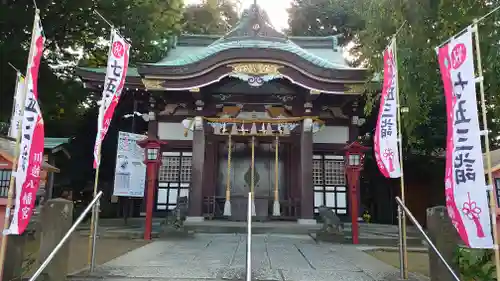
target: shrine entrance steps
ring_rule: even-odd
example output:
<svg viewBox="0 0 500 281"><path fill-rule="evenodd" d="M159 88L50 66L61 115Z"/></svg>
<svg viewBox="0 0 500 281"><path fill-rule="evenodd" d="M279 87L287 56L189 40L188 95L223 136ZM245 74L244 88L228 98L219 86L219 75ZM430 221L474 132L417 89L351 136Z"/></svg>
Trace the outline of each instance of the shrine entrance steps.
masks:
<svg viewBox="0 0 500 281"><path fill-rule="evenodd" d="M123 224L123 219L100 219L99 233L100 237L109 238L143 239L143 231L144 219L140 218L129 219L127 226ZM360 223L360 245L379 246L397 246L398 242L398 233L397 226L393 225L371 224ZM252 222L252 230L254 234L272 234L295 235L307 235L315 239L315 232L321 228L321 224L313 225L301 225L296 222L286 222L273 221L269 222ZM186 228L191 236L198 234L242 234L246 233L246 222L236 222L228 221L209 220L201 222L186 222ZM425 246L417 230L412 226L408 226L408 245L412 247L420 247ZM158 239L169 238L161 236L161 219L155 219L153 222L153 231L152 235L154 239ZM346 222L344 231L347 244L351 242L351 225ZM82 225L79 229L81 235L88 236L89 233L88 226Z"/></svg>
<svg viewBox="0 0 500 281"><path fill-rule="evenodd" d="M145 280L152 281L218 281L245 280L247 235L243 234L198 234L193 239L175 240L156 240L151 243L97 267L94 273L90 274L81 273L70 277L69 280L76 281L110 280L115 281ZM251 266L252 280L263 281L332 281L336 280L349 281L367 281L382 280L393 281L398 280L399 274L397 269L365 253L362 247L327 243L316 243L309 235L257 234L252 236L251 257ZM412 274L410 281L426 280ZM98 255L100 249L96 249Z"/></svg>

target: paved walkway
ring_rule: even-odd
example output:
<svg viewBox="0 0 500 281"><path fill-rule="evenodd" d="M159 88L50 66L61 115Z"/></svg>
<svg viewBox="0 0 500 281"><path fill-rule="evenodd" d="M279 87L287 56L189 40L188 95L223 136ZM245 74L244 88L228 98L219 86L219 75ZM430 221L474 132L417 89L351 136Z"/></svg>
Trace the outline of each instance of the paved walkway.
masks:
<svg viewBox="0 0 500 281"><path fill-rule="evenodd" d="M228 234L198 234L194 239L182 240L156 241L105 264L97 268L97 275L101 277L128 280L132 278L139 278L147 280L179 280L244 280L245 275L246 249L246 235ZM396 269L372 257L351 245L317 244L307 236L279 235L254 235L252 239L252 272L254 280L294 280L299 281L344 280L349 281L380 280L396 280L397 273Z"/></svg>

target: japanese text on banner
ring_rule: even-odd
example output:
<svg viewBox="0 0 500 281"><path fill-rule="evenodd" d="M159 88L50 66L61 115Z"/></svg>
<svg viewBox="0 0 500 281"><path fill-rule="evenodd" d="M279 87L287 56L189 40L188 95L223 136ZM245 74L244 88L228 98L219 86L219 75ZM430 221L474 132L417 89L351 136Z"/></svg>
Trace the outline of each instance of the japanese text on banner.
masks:
<svg viewBox="0 0 500 281"><path fill-rule="evenodd" d="M115 175L113 195L116 196L139 197L143 197L146 180L146 166L144 163L144 148L140 147L136 142L146 139L148 136L119 131L115 171Z"/></svg>
<svg viewBox="0 0 500 281"><path fill-rule="evenodd" d="M119 101L125 82L128 66L130 45L113 29L112 32L112 41L110 51L108 57L107 69L98 118L98 126L96 140L94 148L94 168L98 167L100 163L100 151L102 142L106 135L113 117L114 111Z"/></svg>
<svg viewBox="0 0 500 281"><path fill-rule="evenodd" d="M39 187L43 161L44 141L44 126L40 108L38 102L38 88L37 86L40 63L43 53L45 38L43 37L42 28L37 14L35 17L35 25L30 54L33 56L29 58L28 71L26 81L26 97L24 105L24 113L22 117L22 124L21 128L22 132L20 143L20 152L16 174L16 193L14 214L9 229L5 232L8 234L22 234L28 225L32 214L37 192Z"/></svg>
<svg viewBox="0 0 500 281"><path fill-rule="evenodd" d="M16 81L16 87L13 104L13 110L10 124L9 133L8 135L13 138L17 138L19 131L21 127L21 118L22 100L24 95L25 87L25 78L18 74Z"/></svg>
<svg viewBox="0 0 500 281"><path fill-rule="evenodd" d="M374 141L374 148L375 156L379 169L384 176L390 178L399 178L401 174L399 158L397 124L397 101L396 97L397 91L397 67L395 59L394 46L394 40L389 47L384 52L384 80L376 129Z"/></svg>
<svg viewBox="0 0 500 281"><path fill-rule="evenodd" d="M438 56L446 100L447 126L445 185L446 203L449 215L462 240L471 248L491 248L493 244L487 195L483 163L475 84L472 38L471 30L452 40L438 50Z"/></svg>

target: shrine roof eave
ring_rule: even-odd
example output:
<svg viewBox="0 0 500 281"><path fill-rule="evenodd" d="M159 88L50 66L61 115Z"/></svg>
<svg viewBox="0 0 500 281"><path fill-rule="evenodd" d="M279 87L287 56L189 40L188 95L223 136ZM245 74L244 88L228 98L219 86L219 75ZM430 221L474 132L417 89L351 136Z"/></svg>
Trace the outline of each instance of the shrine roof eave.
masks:
<svg viewBox="0 0 500 281"><path fill-rule="evenodd" d="M254 76L250 73L244 73L245 68L250 67L255 64L250 63L246 64L242 63L236 63L234 64L223 64L201 75L183 79L172 79L159 76L151 78L147 77L143 80L148 90L165 91L181 91L199 89L218 83L224 79L231 78L242 80L251 84L255 77L259 76L263 83L278 79L287 80L289 83L294 84L315 94L323 93L332 94L361 94L364 90L365 80L330 80L320 79L303 73L292 67L268 64L269 69L276 67L275 72L271 73ZM256 63L260 65L265 63Z"/></svg>
<svg viewBox="0 0 500 281"><path fill-rule="evenodd" d="M104 67L97 68L81 67L77 67L75 71L75 75L77 75L83 82L85 87L93 88L93 85L103 85L106 73L106 68ZM136 89L145 89L145 88L140 75L138 73L136 68L129 67L127 73L125 84L125 91L127 88Z"/></svg>
<svg viewBox="0 0 500 281"><path fill-rule="evenodd" d="M182 79L172 79L164 77L149 78L143 79L139 74L136 69L130 68L126 78L125 90L134 89L144 89L156 91L182 91L202 88L216 83L227 77L242 78L240 74L235 73L231 65L224 65L224 64L207 72L203 75ZM344 80L322 80L303 73L292 67L281 66L279 76L272 79L285 79L292 83L310 91L314 94L324 93L329 94L354 95L363 93L365 81L361 80L352 81ZM95 89L103 86L105 75L105 68L78 68L75 73L81 78L84 83L85 87Z"/></svg>
<svg viewBox="0 0 500 281"><path fill-rule="evenodd" d="M299 52L293 52L288 50L278 49L253 47L255 48L231 48L212 53L201 58L192 60L177 61L167 61L156 63L143 63L138 65L138 71L142 77L154 76L171 77L175 79L200 75L222 64L250 61L257 62L273 62L295 68L300 71L311 75L319 79L357 81L365 81L367 69L363 68L353 68L341 64L330 62L315 56L305 57Z"/></svg>

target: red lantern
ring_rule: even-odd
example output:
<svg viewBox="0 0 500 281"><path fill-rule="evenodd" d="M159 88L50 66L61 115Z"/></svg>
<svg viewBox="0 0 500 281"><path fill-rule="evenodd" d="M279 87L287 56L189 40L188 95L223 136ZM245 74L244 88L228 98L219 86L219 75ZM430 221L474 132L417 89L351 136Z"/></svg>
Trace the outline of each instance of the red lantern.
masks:
<svg viewBox="0 0 500 281"><path fill-rule="evenodd" d="M360 202L359 201L359 183L360 173L363 168L365 153L369 148L362 145L355 141L344 148L345 152L345 172L347 177L349 190L350 211L351 215L352 227L352 240L353 244L359 244L359 239L358 212Z"/></svg>
<svg viewBox="0 0 500 281"><path fill-rule="evenodd" d="M161 154L160 152L162 144L167 144L167 142L162 141L155 139L150 138L136 142L140 147L145 148L145 157L144 162L147 166L147 188L145 193L146 199L146 218L144 230L144 240L151 240L152 226L153 209L154 205L154 199L156 187L156 178L159 166L161 165Z"/></svg>

